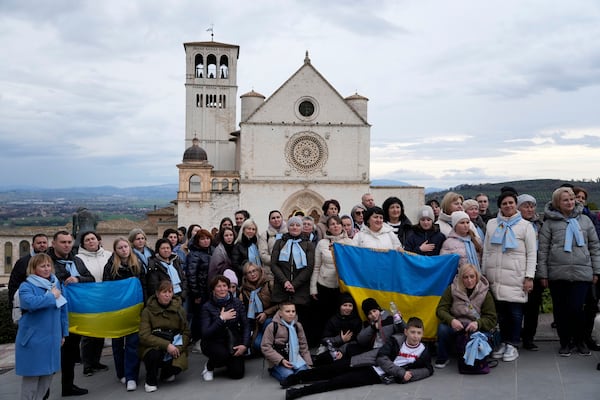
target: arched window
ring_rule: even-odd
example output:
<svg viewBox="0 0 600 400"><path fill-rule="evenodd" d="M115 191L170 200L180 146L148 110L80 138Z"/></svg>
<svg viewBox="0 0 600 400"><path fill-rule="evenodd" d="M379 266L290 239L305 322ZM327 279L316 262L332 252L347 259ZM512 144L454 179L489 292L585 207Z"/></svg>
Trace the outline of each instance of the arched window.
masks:
<svg viewBox="0 0 600 400"><path fill-rule="evenodd" d="M201 191L201 181L200 177L196 175L192 175L189 180L190 188L190 193L200 193Z"/></svg>
<svg viewBox="0 0 600 400"><path fill-rule="evenodd" d="M218 179L214 178L211 182L211 190L214 191L218 191L219 189L219 183Z"/></svg>
<svg viewBox="0 0 600 400"><path fill-rule="evenodd" d="M228 179L223 179L221 182L221 187L222 191L229 191L229 183Z"/></svg>
<svg viewBox="0 0 600 400"><path fill-rule="evenodd" d="M233 179L232 182L232 191L235 192L239 192L239 180L237 179Z"/></svg>
<svg viewBox="0 0 600 400"><path fill-rule="evenodd" d="M203 78L204 76L204 68L203 57L200 53L195 56L195 74L196 78Z"/></svg>
<svg viewBox="0 0 600 400"><path fill-rule="evenodd" d="M227 78L228 78L228 58L226 55L222 55L220 58L220 67L219 65L220 73L220 78L224 79Z"/></svg>
<svg viewBox="0 0 600 400"><path fill-rule="evenodd" d="M22 257L27 255L30 254L30 242L27 240L22 240L19 244L19 257Z"/></svg>
<svg viewBox="0 0 600 400"><path fill-rule="evenodd" d="M11 242L7 242L6 241L4 250L5 258L5 269L4 267L5 272L10 272L13 262L13 256L12 258L13 250L13 246Z"/></svg>
<svg viewBox="0 0 600 400"><path fill-rule="evenodd" d="M215 55L211 54L207 56L207 68L208 68L207 72L207 76L209 79L213 79L217 77L217 60Z"/></svg>
<svg viewBox="0 0 600 400"><path fill-rule="evenodd" d="M203 95L201 94L196 94L196 105L197 107L201 107L203 106L202 103Z"/></svg>

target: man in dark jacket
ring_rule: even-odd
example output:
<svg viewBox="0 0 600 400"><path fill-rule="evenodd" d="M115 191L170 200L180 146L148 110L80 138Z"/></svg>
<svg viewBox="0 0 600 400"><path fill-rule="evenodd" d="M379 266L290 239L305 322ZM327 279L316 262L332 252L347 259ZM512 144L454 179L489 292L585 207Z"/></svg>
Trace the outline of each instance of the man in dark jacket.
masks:
<svg viewBox="0 0 600 400"><path fill-rule="evenodd" d="M42 233L38 233L33 236L32 241L32 249L30 253L18 259L14 266L13 270L11 272L8 284L9 294L8 302L10 310L13 306L13 298L21 283L25 281L27 276L26 270L30 259L34 255L46 252L48 248L48 237Z"/></svg>

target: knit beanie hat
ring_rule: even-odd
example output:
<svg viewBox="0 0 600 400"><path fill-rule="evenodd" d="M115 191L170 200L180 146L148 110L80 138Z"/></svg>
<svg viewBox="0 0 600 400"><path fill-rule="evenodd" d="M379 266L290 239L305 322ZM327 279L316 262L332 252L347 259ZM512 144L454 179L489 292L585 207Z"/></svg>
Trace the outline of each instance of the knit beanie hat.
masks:
<svg viewBox="0 0 600 400"><path fill-rule="evenodd" d="M226 269L225 271L224 269L223 275L229 279L232 284L234 284L238 285L238 279L234 271L230 269Z"/></svg>
<svg viewBox="0 0 600 400"><path fill-rule="evenodd" d="M532 203L535 207L537 204L535 197L532 196L528 194L522 194L517 197L517 208L518 208L525 203L528 202Z"/></svg>
<svg viewBox="0 0 600 400"><path fill-rule="evenodd" d="M418 215L418 219L427 218L434 220L435 218L433 210L431 206L425 205L419 209Z"/></svg>
<svg viewBox="0 0 600 400"><path fill-rule="evenodd" d="M463 202L463 209L466 210L471 208L472 207L479 207L479 205L477 201L473 199L468 199Z"/></svg>
<svg viewBox="0 0 600 400"><path fill-rule="evenodd" d="M381 310L381 309L376 300L372 298L366 298L362 303L361 307L365 315L368 315L369 312L374 309Z"/></svg>
<svg viewBox="0 0 600 400"><path fill-rule="evenodd" d="M470 216L469 218L468 214L463 211L456 211L451 214L452 226L455 227L461 219L466 219L470 221Z"/></svg>

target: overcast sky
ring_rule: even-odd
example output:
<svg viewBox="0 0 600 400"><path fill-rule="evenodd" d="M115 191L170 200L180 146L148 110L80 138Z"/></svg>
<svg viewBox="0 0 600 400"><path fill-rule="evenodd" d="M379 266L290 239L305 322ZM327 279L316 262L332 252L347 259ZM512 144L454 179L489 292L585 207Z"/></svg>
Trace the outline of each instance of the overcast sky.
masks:
<svg viewBox="0 0 600 400"><path fill-rule="evenodd" d="M371 128L371 179L394 179L421 186L445 188L459 184L542 178L586 179L600 177L600 3L596 0L488 0L332 1L239 0L219 1L112 0L92 1L58 0L1 0L0 5L0 150L0 187L23 184L47 187L94 186L141 186L177 182L177 167L184 150L185 55L182 42L211 40L207 28L214 24L215 41L239 45L238 96L253 89L268 97L302 65L306 49L314 65L344 97L356 92L369 98L369 121Z"/></svg>

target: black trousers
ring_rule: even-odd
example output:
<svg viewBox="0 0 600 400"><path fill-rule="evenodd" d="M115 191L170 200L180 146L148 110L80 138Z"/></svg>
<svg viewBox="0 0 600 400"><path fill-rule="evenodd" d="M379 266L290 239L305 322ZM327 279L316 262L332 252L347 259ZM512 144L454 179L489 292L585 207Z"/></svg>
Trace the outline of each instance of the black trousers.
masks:
<svg viewBox="0 0 600 400"><path fill-rule="evenodd" d="M529 293L528 298L528 302L524 305L523 314L523 328L521 334L523 342L532 342L536 334L540 309L542 302L542 294L544 290L539 279L534 279L532 292Z"/></svg>
<svg viewBox="0 0 600 400"><path fill-rule="evenodd" d="M80 358L80 346L81 336L73 333L69 333L69 336L65 337L65 341L61 349L61 382L63 391L70 391L74 383L74 368L76 363Z"/></svg>
<svg viewBox="0 0 600 400"><path fill-rule="evenodd" d="M243 356L235 357L230 354L230 351L227 346L220 343L208 342L204 340L201 343L203 355L208 356L207 369L211 371L219 367L226 367L227 375L232 379L243 379L245 372L245 362Z"/></svg>
<svg viewBox="0 0 600 400"><path fill-rule="evenodd" d="M334 363L320 368L315 368L311 370L300 371L297 375L302 382L316 380L321 381L296 389L292 389L296 397L348 388L359 387L381 383L381 379L374 369L370 366L354 368L349 367L349 363L342 364L338 363Z"/></svg>
<svg viewBox="0 0 600 400"><path fill-rule="evenodd" d="M161 350L151 349L144 355L143 359L146 371L146 384L153 386L157 386L158 382L158 372L161 368L161 379L165 379L173 375L176 375L181 372L180 368L172 366L172 360L167 361L163 361L166 352Z"/></svg>

